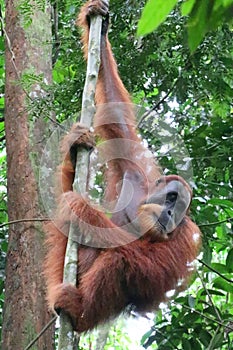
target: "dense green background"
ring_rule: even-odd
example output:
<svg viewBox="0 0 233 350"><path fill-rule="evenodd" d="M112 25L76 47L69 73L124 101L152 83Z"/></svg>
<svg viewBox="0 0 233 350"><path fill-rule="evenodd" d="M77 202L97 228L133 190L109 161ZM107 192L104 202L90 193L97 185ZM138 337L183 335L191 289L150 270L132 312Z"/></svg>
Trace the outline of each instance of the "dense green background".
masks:
<svg viewBox="0 0 233 350"><path fill-rule="evenodd" d="M190 158L182 165L192 164L194 193L191 214L196 223L200 225L203 235L203 255L199 258L205 263L199 262L197 278L188 291L171 303L168 310L158 312L155 319L156 323L142 340L145 348L165 350L172 349L232 349L233 329L232 319L233 315L233 247L232 219L233 215L232 190L233 110L232 106L233 90L233 52L232 27L226 14L232 11L232 0L213 1L219 12L216 20L216 11L204 13L200 0L186 2L191 6L189 11L183 7L180 1L168 1L168 7L174 8L171 13L167 7L167 18L156 30L144 38L136 36L138 21L141 15L145 2L130 0L111 0L111 27L109 36L118 65L120 74L135 103L154 109L155 113L142 121L139 126L141 134L148 142L151 149L157 151L159 161L167 173L176 171L173 157L168 153L162 151L163 136L156 133L158 116L160 121L167 120L184 142ZM51 111L56 114L58 123L80 112L81 98L85 75L85 66L78 37L78 30L73 23L81 1L64 0L54 4L54 10L58 20L58 26L53 25L53 85L46 88L49 92L45 99L34 102L29 108L32 116L47 118ZM2 27L0 42L0 179L1 198L0 203L0 222L7 223L6 166L4 128L4 56L4 35ZM4 300L4 260L7 249L7 225L0 229L1 254L0 259L0 309ZM122 335L124 330L120 329L110 336L108 350L114 342L114 349L126 349L131 340ZM39 78L27 73L22 81L26 90ZM4 3L0 0L1 7L2 25L4 18ZM30 18L26 5L22 2L22 7ZM183 14L189 13L189 17L181 17L181 10ZM159 1L149 1L155 6ZM222 325L232 326L230 330Z"/></svg>

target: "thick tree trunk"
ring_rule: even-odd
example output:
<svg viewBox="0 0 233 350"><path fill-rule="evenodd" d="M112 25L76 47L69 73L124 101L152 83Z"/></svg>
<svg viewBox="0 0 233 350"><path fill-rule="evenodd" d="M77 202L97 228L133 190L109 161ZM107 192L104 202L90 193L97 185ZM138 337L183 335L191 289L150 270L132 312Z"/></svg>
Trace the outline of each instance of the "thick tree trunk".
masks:
<svg viewBox="0 0 233 350"><path fill-rule="evenodd" d="M23 28L24 15L16 10L20 2L8 0L6 6L6 89L5 93L6 109L5 125L6 129L8 184L8 206L9 220L30 219L45 216L38 204L38 192L37 183L30 158L31 146L29 139L29 123L28 104L32 101L27 97L40 98L44 95L38 84L28 91L28 96L23 89L20 80L22 76L28 69L35 74L42 74L45 83L51 82L51 46L47 43L51 42L50 16L49 5L43 12L37 8L35 3L31 5L32 13L32 23L27 27ZM44 280L42 274L42 266L44 255L43 241L44 235L39 222L23 222L9 226L9 244L6 269L6 290L3 325L3 350L24 349L50 320L45 299ZM53 327L49 328L32 349L53 349L52 339ZM36 147L38 152L42 152L45 129L45 125L41 117L40 125L36 132L38 141Z"/></svg>

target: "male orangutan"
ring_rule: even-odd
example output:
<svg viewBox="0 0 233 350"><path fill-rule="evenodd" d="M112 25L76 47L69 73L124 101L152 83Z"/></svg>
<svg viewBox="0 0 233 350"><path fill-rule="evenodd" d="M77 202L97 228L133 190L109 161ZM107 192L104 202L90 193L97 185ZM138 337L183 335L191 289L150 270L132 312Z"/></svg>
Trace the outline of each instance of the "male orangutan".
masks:
<svg viewBox="0 0 233 350"><path fill-rule="evenodd" d="M136 133L134 111L129 95L120 79L107 35L108 23L108 8L104 0L90 0L82 8L78 21L84 30L83 41L86 52L88 40L90 17L97 14L104 16L101 37L101 63L96 92L97 111L94 124L94 134L99 136L102 141L104 154L107 158L105 201L113 206L111 217L93 205L86 197L72 191L72 185L74 177L75 155L80 146L90 148L95 147L93 134L77 123L63 141L64 162L61 167L61 182L62 192L58 213L54 221L47 226L48 250L45 271L50 309L62 310L70 316L74 329L80 332L88 331L99 324L117 316L128 306L139 312L156 310L161 302L167 300L167 291L179 291L181 286L185 286L192 269L191 264L197 255L201 242L199 229L187 215L192 195L189 185L180 177L175 175L161 176L160 170ZM69 223L73 222L81 236L77 238L79 242L77 286L63 284L63 269Z"/></svg>

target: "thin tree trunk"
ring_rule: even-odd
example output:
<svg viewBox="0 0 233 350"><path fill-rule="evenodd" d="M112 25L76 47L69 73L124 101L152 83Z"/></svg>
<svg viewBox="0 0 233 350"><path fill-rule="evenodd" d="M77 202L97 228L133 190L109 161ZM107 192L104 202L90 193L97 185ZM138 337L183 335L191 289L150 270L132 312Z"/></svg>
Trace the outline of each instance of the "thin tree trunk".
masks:
<svg viewBox="0 0 233 350"><path fill-rule="evenodd" d="M51 40L50 10L47 4L44 9L39 9L35 3L29 3L32 12L31 17L32 22L28 27L23 24L27 18L20 12L19 1L8 0L6 4L6 88L5 92L6 112L5 120L6 134L8 181L8 208L9 220L37 218L44 215L39 205L37 182L34 172L36 166L38 172L39 166L37 162L39 158L33 159L33 165L30 157L32 152L30 140L28 107L34 98L42 98L44 94L39 82L26 93L22 86L20 79L30 68L30 73L41 74L44 82L48 84L51 80L51 48L49 44ZM44 236L40 223L30 222L22 222L9 226L9 243L6 268L5 298L3 328L3 349L8 350L24 349L50 320L45 299L44 280L41 273L44 256L43 240ZM41 115L41 120L37 124L35 132L37 142L34 142L33 152L42 152L46 125ZM52 336L53 330L51 326L32 348L35 349L52 350L53 346Z"/></svg>

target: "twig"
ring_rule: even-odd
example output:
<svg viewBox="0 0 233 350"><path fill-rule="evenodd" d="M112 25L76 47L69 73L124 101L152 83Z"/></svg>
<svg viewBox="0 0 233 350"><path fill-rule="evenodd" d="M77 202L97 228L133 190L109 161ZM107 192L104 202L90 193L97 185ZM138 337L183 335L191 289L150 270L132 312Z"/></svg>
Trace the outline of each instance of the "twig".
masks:
<svg viewBox="0 0 233 350"><path fill-rule="evenodd" d="M172 349L179 350L174 344L167 336L167 335L162 332L158 329L156 328L156 324L155 326L150 327L156 332L154 333L157 333L163 337L163 339L165 339L172 347ZM150 341L151 336L150 336L147 341L143 346L146 347L144 346L148 347L150 344L151 346Z"/></svg>
<svg viewBox="0 0 233 350"><path fill-rule="evenodd" d="M221 326L228 329L233 332L233 327L230 326L225 324L222 322L218 321L218 320L205 315L201 312L184 304L182 304L183 307L201 316L205 319L210 321L216 323ZM180 304L173 301L173 303L174 303L178 305L180 305Z"/></svg>
<svg viewBox="0 0 233 350"><path fill-rule="evenodd" d="M233 220L233 217L231 217L220 221L203 224L200 224L197 226L202 227L215 226L223 223L228 222Z"/></svg>
<svg viewBox="0 0 233 350"><path fill-rule="evenodd" d="M198 270L197 269L197 274L199 277L201 281L203 287L207 295L212 306L219 321L222 322L222 320L218 311L217 308L216 308L212 298L207 288L206 287L205 283L204 283L203 279Z"/></svg>
<svg viewBox="0 0 233 350"><path fill-rule="evenodd" d="M16 223L27 222L35 222L35 221L39 222L43 221L43 222L47 221L51 221L51 219L49 218L33 218L29 219L21 219L10 221L6 223L0 224L0 228L4 227L5 226L11 225Z"/></svg>
<svg viewBox="0 0 233 350"><path fill-rule="evenodd" d="M146 118L147 117L161 105L167 98L174 89L180 78L179 76L178 78L176 78L172 85L172 86L161 100L156 103L151 109L144 113L140 119L137 124L137 128L140 128L140 125Z"/></svg>
<svg viewBox="0 0 233 350"><path fill-rule="evenodd" d="M144 114L141 118L137 124L137 128L140 128L140 125L146 117L150 115L150 113L156 110L167 98L173 91L177 84L180 80L182 76L182 71L186 70L190 65L190 57L187 57L187 58L184 63L184 66L181 72L178 77L174 80L172 85L171 87L162 99L155 104L151 109L144 113Z"/></svg>
<svg viewBox="0 0 233 350"><path fill-rule="evenodd" d="M41 331L27 346L27 347L23 349L26 350L32 349L31 348L38 340L45 332L56 320L57 318L57 316L54 316Z"/></svg>
<svg viewBox="0 0 233 350"><path fill-rule="evenodd" d="M203 261L199 259L196 260L199 261L199 262L210 270L215 273L226 281L230 283L233 283L233 280L230 279L226 277L210 266Z"/></svg>

